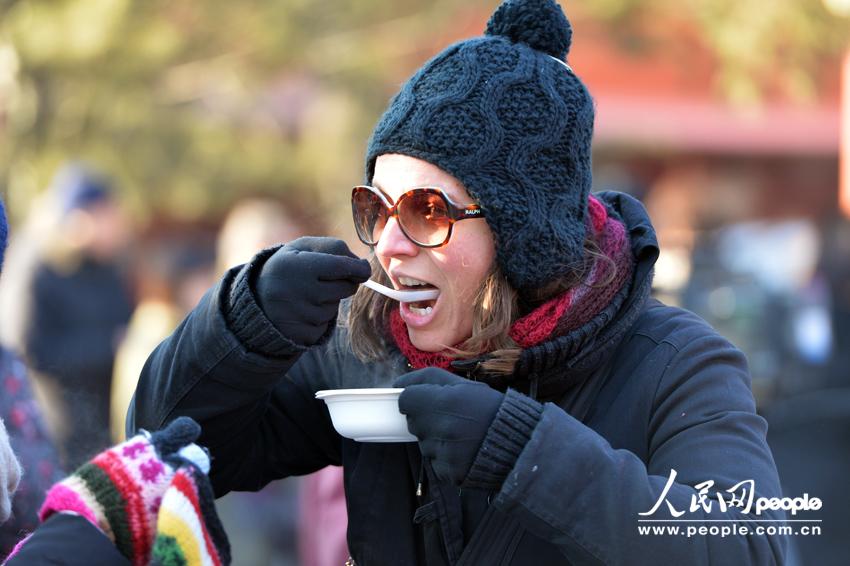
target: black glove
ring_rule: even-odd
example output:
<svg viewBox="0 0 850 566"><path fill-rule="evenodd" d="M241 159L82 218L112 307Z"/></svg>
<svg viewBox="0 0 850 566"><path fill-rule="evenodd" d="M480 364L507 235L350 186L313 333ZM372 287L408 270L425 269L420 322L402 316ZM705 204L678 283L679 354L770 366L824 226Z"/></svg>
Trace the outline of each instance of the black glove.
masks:
<svg viewBox="0 0 850 566"><path fill-rule="evenodd" d="M440 368L429 367L403 375L396 380L395 387L405 388L399 398L399 410L407 416L408 428L419 440L420 451L423 457L430 459L434 472L439 479L457 485L463 483L504 398L504 394L497 392L485 384L464 379Z"/></svg>
<svg viewBox="0 0 850 566"><path fill-rule="evenodd" d="M320 341L336 318L340 300L355 293L358 285L369 279L371 272L369 262L354 255L342 240L325 237L303 237L282 246L265 262L255 284L256 297L263 312L282 335L297 344L309 347Z"/></svg>

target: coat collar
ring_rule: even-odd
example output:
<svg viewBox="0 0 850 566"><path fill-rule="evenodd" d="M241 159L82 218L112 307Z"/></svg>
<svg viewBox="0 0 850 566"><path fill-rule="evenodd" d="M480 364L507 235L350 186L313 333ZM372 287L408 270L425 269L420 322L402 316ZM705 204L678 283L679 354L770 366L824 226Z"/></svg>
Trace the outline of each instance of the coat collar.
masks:
<svg viewBox="0 0 850 566"><path fill-rule="evenodd" d="M650 294L655 262L660 252L654 228L644 207L638 200L624 193L609 191L595 194L626 226L636 263L632 279L614 298L609 305L586 324L568 333L524 350L517 364L516 371L510 376L483 376L479 378L497 389L504 390L510 387L544 401L560 399L566 391L581 385L593 374L601 369L605 360L609 359L645 307ZM476 360L470 360L461 368L474 375Z"/></svg>

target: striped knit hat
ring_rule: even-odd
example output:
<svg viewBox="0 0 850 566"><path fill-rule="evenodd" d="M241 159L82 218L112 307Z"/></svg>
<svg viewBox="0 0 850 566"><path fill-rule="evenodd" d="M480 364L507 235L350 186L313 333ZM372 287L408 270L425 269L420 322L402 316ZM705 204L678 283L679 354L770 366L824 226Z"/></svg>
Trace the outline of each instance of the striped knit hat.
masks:
<svg viewBox="0 0 850 566"><path fill-rule="evenodd" d="M215 511L212 490L206 475L210 462L206 452L195 444L190 444L200 435L200 427L188 417L180 417L165 429L152 435L144 431L127 441L101 453L50 489L38 516L43 522L54 513L65 511L75 512L89 520L108 536L133 565L225 565L230 563L229 543Z"/></svg>

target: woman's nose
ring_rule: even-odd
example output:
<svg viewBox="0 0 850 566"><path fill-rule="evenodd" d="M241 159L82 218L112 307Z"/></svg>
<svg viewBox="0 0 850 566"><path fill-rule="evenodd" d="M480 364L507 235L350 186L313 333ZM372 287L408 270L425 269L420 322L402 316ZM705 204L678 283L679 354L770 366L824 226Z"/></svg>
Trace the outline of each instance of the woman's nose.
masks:
<svg viewBox="0 0 850 566"><path fill-rule="evenodd" d="M375 251L377 255L386 257L403 256L415 256L418 252L418 247L405 236L395 217L391 217L387 222L376 245Z"/></svg>

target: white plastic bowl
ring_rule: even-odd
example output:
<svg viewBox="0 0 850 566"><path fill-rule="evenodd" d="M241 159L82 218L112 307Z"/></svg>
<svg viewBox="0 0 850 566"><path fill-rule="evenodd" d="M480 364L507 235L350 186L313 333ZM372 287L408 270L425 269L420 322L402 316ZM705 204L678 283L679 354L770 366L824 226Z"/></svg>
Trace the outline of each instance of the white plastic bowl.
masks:
<svg viewBox="0 0 850 566"><path fill-rule="evenodd" d="M366 388L362 389L350 389L324 390L316 392L315 397L324 400L328 408L334 427L342 436L361 442L408 442L417 441L416 437L409 432L405 416L398 411L398 399L403 388Z"/></svg>

